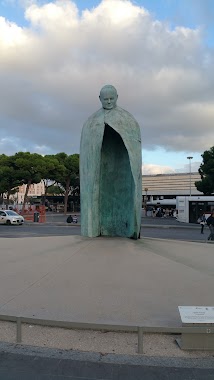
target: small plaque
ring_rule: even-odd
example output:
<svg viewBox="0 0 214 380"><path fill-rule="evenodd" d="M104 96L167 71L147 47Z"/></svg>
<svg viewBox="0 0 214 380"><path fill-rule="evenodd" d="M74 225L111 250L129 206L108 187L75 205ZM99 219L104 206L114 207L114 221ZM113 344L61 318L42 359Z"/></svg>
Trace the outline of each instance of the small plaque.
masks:
<svg viewBox="0 0 214 380"><path fill-rule="evenodd" d="M198 324L202 323L205 324L209 324L214 323L214 306L178 306L182 323L190 323L190 324L194 323Z"/></svg>

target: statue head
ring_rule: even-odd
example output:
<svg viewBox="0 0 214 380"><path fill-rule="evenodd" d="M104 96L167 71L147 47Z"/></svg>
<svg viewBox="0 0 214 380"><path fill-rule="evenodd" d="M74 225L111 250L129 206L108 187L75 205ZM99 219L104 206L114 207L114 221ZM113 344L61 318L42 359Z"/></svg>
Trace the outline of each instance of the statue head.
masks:
<svg viewBox="0 0 214 380"><path fill-rule="evenodd" d="M109 110L115 108L118 96L117 91L115 87L111 85L106 85L101 89L99 98L101 102L104 109L108 109Z"/></svg>

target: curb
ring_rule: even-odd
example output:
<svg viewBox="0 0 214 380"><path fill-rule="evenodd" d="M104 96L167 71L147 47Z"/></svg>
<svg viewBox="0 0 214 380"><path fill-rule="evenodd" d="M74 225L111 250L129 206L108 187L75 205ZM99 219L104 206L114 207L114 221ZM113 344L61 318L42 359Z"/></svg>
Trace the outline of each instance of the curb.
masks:
<svg viewBox="0 0 214 380"><path fill-rule="evenodd" d="M73 350L66 350L50 348L47 348L2 342L0 342L0 352L4 352L4 354L23 356L27 358L33 357L56 360L56 359L69 361L83 364L86 363L102 364L109 364L119 366L123 365L144 367L180 368L209 369L214 369L214 363L213 358L188 358L153 356L114 354L105 354L98 352L88 352Z"/></svg>
<svg viewBox="0 0 214 380"><path fill-rule="evenodd" d="M200 228L198 226L186 225L159 225L145 224L141 224L141 228L155 228L176 229L176 228L181 229L196 229ZM79 223L75 224L71 223L61 222L43 222L45 223L33 222L25 221L24 225L33 225L37 226L42 225L55 225L60 226L75 227L79 227L82 225Z"/></svg>

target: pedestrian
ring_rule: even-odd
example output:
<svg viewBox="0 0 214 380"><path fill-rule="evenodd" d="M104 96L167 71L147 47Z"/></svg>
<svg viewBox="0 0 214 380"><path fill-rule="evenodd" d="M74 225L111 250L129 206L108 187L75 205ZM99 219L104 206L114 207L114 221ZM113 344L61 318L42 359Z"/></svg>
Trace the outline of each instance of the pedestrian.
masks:
<svg viewBox="0 0 214 380"><path fill-rule="evenodd" d="M198 222L199 224L200 222L201 230L201 234L204 234L203 230L204 232L204 227L206 223L206 217L204 212L200 217L199 215Z"/></svg>
<svg viewBox="0 0 214 380"><path fill-rule="evenodd" d="M67 219L67 223L72 223L73 221L73 219L71 215L69 215Z"/></svg>
<svg viewBox="0 0 214 380"><path fill-rule="evenodd" d="M167 217L171 216L170 215L169 216L170 212L169 208L166 208L166 217Z"/></svg>
<svg viewBox="0 0 214 380"><path fill-rule="evenodd" d="M159 206L157 209L156 217L162 217L162 214L161 209Z"/></svg>
<svg viewBox="0 0 214 380"><path fill-rule="evenodd" d="M77 216L75 214L73 217L73 223L77 223L78 221Z"/></svg>
<svg viewBox="0 0 214 380"><path fill-rule="evenodd" d="M207 218L207 222L206 220L208 226L209 226L210 231L210 235L208 236L208 240L209 240L213 241L214 239L214 211L212 211L211 215Z"/></svg>

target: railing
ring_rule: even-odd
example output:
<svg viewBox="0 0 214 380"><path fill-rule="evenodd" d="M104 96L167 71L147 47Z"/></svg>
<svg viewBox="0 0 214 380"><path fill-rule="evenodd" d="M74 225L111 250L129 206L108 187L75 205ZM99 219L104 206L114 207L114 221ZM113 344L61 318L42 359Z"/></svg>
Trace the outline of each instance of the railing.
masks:
<svg viewBox="0 0 214 380"><path fill-rule="evenodd" d="M92 330L122 332L138 332L138 354L143 354L143 338L144 334L149 333L181 334L199 334L214 333L214 329L207 328L206 326L188 327L184 327L182 326L178 327L144 326L120 325L99 324L95 323L83 323L64 321L58 321L18 316L0 315L0 321L16 322L16 343L22 343L22 323L34 325L38 325L50 327L54 327L72 329Z"/></svg>

